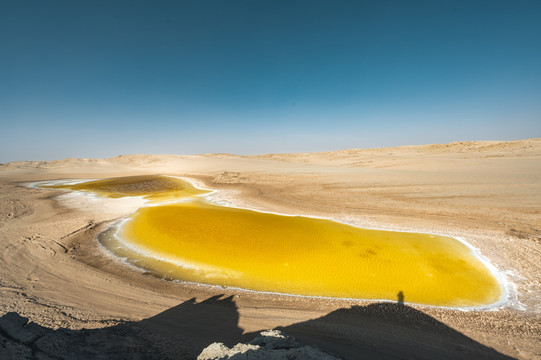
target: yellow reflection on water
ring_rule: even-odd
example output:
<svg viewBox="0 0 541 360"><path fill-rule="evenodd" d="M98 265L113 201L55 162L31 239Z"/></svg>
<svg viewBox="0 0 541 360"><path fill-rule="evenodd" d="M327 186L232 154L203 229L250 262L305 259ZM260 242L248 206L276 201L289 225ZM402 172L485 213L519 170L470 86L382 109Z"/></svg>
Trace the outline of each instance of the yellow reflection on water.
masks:
<svg viewBox="0 0 541 360"><path fill-rule="evenodd" d="M187 198L192 198L187 202L139 208L119 229L113 228L100 235L100 242L115 254L159 276L214 285L229 286L253 290L303 295L363 299L390 299L421 304L460 307L481 306L497 302L504 293L501 285L485 265L477 258L469 247L454 238L429 234L363 229L328 220L296 216L286 216L213 205L192 196L205 193L180 179L156 176L145 176L101 180L72 185L63 185L54 187L93 192L104 196L115 197L139 195L153 201Z"/></svg>
<svg viewBox="0 0 541 360"><path fill-rule="evenodd" d="M190 183L179 178L155 175L144 175L142 176L131 176L89 181L73 184L65 184L41 185L41 187L47 188L66 189L93 193L99 196L114 198L118 198L130 196L143 196L144 198L153 202L158 202L184 198L204 194L210 192L196 188Z"/></svg>

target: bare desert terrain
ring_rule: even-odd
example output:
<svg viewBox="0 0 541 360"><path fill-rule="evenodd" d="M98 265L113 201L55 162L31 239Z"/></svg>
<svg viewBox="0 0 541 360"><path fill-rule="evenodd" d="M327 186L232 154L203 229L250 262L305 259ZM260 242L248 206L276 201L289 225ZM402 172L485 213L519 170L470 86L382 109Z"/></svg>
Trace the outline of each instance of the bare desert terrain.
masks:
<svg viewBox="0 0 541 360"><path fill-rule="evenodd" d="M29 161L0 164L0 358L56 359L83 358L160 358L193 359L212 342L222 342L229 346L248 341L265 329L278 329L341 359L424 359L541 358L541 138L516 141L467 142L375 149L356 149L322 153L273 154L254 156L215 154L188 156L166 155L130 155L104 159L71 159L43 162ZM479 250L505 280L508 292L507 302L497 307L467 311L410 304L405 293L405 303L322 299L260 293L159 279L128 265L106 252L96 241L97 235L117 220L134 212L139 203L130 199L100 199L78 196L67 191L31 188L33 182L61 179L96 179L143 174L162 174L184 177L206 188L219 190L211 196L216 203L288 214L299 214L329 218L364 227L437 233L460 237Z"/></svg>

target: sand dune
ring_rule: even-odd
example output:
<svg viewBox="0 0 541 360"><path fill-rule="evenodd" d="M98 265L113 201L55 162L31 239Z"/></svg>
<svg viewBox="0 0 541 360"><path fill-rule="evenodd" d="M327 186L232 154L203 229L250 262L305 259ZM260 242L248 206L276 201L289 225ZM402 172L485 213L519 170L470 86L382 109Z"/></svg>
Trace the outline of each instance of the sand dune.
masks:
<svg viewBox="0 0 541 360"><path fill-rule="evenodd" d="M468 142L376 149L358 149L318 153L242 156L223 154L187 156L165 155L128 155L105 159L69 159L46 162L34 161L1 164L0 169L0 355L50 353L44 337L55 338L60 353L63 345L75 358L80 349L93 347L95 354L107 354L115 338L126 347L126 354L137 353L139 345L157 350L144 352L148 357L193 358L212 342L225 342L228 347L250 339L259 331L278 327L310 344L339 357L356 358L356 354L370 354L375 358L484 358L508 357L530 359L541 357L541 145L541 138L507 142ZM37 181L72 178L101 178L139 174L166 174L187 177L206 187L219 190L214 196L214 201L282 213L322 216L362 226L401 230L435 232L460 237L476 247L507 279L510 293L507 305L492 311L465 311L408 305L403 308L365 302L298 298L170 282L154 278L126 265L104 252L94 238L112 222L132 212L135 205L108 199L76 198L64 191L29 188L26 184ZM21 338L5 330L12 328L24 333L29 327L8 312L16 312L41 328L35 337ZM211 307L212 311L177 311L201 303ZM79 341L77 346L68 346L65 339L70 336ZM228 327L216 320L228 313ZM427 336L435 346L422 345ZM130 339L145 339L135 346ZM218 294L228 299L227 304L217 298ZM153 329L151 336L144 331L149 327Z"/></svg>

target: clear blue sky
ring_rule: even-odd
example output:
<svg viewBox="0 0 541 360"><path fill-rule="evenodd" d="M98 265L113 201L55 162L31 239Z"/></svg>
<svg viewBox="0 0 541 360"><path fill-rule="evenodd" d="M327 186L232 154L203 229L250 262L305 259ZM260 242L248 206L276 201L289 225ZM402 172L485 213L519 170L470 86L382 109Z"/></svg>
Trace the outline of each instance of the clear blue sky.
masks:
<svg viewBox="0 0 541 360"><path fill-rule="evenodd" d="M471 140L509 140L541 136L541 0L359 1L265 1L253 0L133 1L49 1L1 0L0 11L0 162L19 160L47 160L74 157L108 157L120 154L145 153L189 154L219 152L243 154L331 150Z"/></svg>

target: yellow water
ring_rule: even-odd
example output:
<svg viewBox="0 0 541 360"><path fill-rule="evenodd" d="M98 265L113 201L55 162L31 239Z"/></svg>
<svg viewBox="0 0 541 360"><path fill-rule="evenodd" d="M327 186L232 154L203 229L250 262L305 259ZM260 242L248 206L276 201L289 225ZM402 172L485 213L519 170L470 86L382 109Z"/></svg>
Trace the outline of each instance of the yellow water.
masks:
<svg viewBox="0 0 541 360"><path fill-rule="evenodd" d="M114 198L118 198L130 196L141 196L152 202L160 202L192 197L198 195L204 194L210 192L196 188L190 183L179 178L155 175L144 175L142 176L132 176L98 180L82 182L83 183L68 184L40 185L45 188L65 189L93 193L99 196Z"/></svg>
<svg viewBox="0 0 541 360"><path fill-rule="evenodd" d="M201 199L193 199L187 202L141 208L118 229L102 234L100 241L113 252L131 262L160 276L207 284L236 287L253 290L303 295L348 298L397 300L398 293L407 302L442 306L467 307L487 305L499 300L503 292L501 285L488 269L465 244L451 237L426 234L363 229L328 220L296 216L285 216L213 205ZM89 182L77 185L77 190L91 190L103 194L112 188ZM170 192L187 191L185 196L191 196L196 189L185 181L182 190L173 187ZM123 181L115 180L115 184L126 185Z"/></svg>

